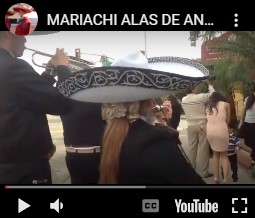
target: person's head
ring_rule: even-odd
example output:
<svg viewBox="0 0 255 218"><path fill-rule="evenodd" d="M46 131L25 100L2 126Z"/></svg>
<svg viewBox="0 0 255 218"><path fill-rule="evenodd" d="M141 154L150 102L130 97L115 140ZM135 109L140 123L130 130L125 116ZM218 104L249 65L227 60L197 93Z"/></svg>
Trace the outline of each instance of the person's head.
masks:
<svg viewBox="0 0 255 218"><path fill-rule="evenodd" d="M12 32L6 31L0 31L0 47L4 48L6 50L12 54L16 57L20 57L22 56L25 49L26 38L24 36L20 36L10 33Z"/></svg>
<svg viewBox="0 0 255 218"><path fill-rule="evenodd" d="M175 106L180 104L177 99L175 95L172 94L168 96L167 99L169 101L170 101L172 106Z"/></svg>
<svg viewBox="0 0 255 218"><path fill-rule="evenodd" d="M218 113L218 111L217 106L220 101L226 102L226 99L221 93L217 92L213 92L209 98L209 100L207 104L207 107L211 115L213 112L213 108L215 108Z"/></svg>
<svg viewBox="0 0 255 218"><path fill-rule="evenodd" d="M187 94L198 94L199 93L198 86L195 86L193 85L191 86L186 90Z"/></svg>
<svg viewBox="0 0 255 218"><path fill-rule="evenodd" d="M251 91L250 95L247 100L246 106L246 110L247 110L251 109L253 105L255 102L255 85Z"/></svg>
<svg viewBox="0 0 255 218"><path fill-rule="evenodd" d="M25 10L19 10L19 15L21 18L26 14Z"/></svg>
<svg viewBox="0 0 255 218"><path fill-rule="evenodd" d="M107 125L104 132L103 140L102 144L103 150L101 157L100 169L100 173L99 184L117 184L118 182L119 159L120 155L121 147L128 133L129 127L129 116L135 116L139 114L147 117L147 114L151 114L152 108L154 105L154 100L145 100L143 101L130 103L108 104L102 104L102 116L104 120L107 120Z"/></svg>
<svg viewBox="0 0 255 218"><path fill-rule="evenodd" d="M229 134L233 134L235 131L237 127L235 123L234 122L230 122L228 125L228 128Z"/></svg>
<svg viewBox="0 0 255 218"><path fill-rule="evenodd" d="M150 100L144 100L140 101L139 112L140 115L145 115L152 112L153 105L154 107L155 105L155 101L152 99L148 99Z"/></svg>
<svg viewBox="0 0 255 218"><path fill-rule="evenodd" d="M148 99L150 100L144 100L140 101L140 105L138 113L139 115L144 117L146 118L146 122L149 124L153 124L155 120L155 114L153 110L153 108L156 104L157 105L156 101L152 99Z"/></svg>

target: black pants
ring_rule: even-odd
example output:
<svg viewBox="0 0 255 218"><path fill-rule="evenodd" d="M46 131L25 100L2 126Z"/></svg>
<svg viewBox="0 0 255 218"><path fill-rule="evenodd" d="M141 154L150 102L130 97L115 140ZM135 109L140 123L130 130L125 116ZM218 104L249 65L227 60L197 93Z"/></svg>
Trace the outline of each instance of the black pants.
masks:
<svg viewBox="0 0 255 218"><path fill-rule="evenodd" d="M100 153L71 153L67 152L66 155L66 163L71 179L71 183L74 184L96 184L98 183L99 175Z"/></svg>
<svg viewBox="0 0 255 218"><path fill-rule="evenodd" d="M238 180L238 171L237 158L237 154L232 155L228 156L229 159L232 172L232 179L234 180ZM222 175L224 178L223 170L222 168Z"/></svg>
<svg viewBox="0 0 255 218"><path fill-rule="evenodd" d="M252 150L251 156L252 160L254 160L255 162L255 139L254 135L255 129L255 123L250 123L244 122L242 126L240 128L238 134L239 138L245 139L244 140L245 145L249 146Z"/></svg>
<svg viewBox="0 0 255 218"><path fill-rule="evenodd" d="M0 164L0 184L50 184L52 183L51 170L49 162L47 159L38 159L36 160L32 160L24 162L5 164Z"/></svg>
<svg viewBox="0 0 255 218"><path fill-rule="evenodd" d="M250 157L251 157L254 162L255 160L255 144L252 146L250 146L252 150Z"/></svg>

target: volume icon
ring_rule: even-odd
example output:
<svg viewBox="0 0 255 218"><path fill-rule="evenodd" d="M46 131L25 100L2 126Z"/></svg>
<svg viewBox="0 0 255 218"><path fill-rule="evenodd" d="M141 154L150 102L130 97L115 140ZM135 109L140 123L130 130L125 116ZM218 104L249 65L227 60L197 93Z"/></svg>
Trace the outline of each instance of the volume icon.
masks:
<svg viewBox="0 0 255 218"><path fill-rule="evenodd" d="M52 209L59 213L60 210L63 209L63 203L58 201L60 200L58 198L54 203L50 203L50 209Z"/></svg>

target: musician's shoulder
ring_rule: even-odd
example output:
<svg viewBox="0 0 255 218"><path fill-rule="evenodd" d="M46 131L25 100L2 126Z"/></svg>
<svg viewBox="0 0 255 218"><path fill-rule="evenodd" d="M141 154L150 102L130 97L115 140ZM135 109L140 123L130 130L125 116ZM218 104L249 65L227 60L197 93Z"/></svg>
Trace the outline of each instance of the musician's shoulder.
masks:
<svg viewBox="0 0 255 218"><path fill-rule="evenodd" d="M158 125L154 127L155 131L156 136L157 135L160 135L161 137L172 138L176 136L176 131L169 127L164 125Z"/></svg>
<svg viewBox="0 0 255 218"><path fill-rule="evenodd" d="M148 133L147 137L150 138L151 141L160 140L162 140L171 141L175 136L172 131L170 131L168 126L151 126L151 128L149 132Z"/></svg>
<svg viewBox="0 0 255 218"><path fill-rule="evenodd" d="M135 135L135 136L139 135L139 138L146 138L146 140L155 141L153 140L162 139L167 139L169 140L173 138L174 136L171 131L170 131L168 126L158 126L150 125L145 122L141 119L138 119L133 122L132 123L130 127L129 134L131 136Z"/></svg>
<svg viewBox="0 0 255 218"><path fill-rule="evenodd" d="M15 63L13 63L13 67L18 71L23 72L23 71L25 72L29 72L33 71L33 72L35 71L33 67L26 61L22 59L18 58L16 58L15 61Z"/></svg>
<svg viewBox="0 0 255 218"><path fill-rule="evenodd" d="M29 67L32 67L28 62L20 58L17 58L15 59L17 64Z"/></svg>

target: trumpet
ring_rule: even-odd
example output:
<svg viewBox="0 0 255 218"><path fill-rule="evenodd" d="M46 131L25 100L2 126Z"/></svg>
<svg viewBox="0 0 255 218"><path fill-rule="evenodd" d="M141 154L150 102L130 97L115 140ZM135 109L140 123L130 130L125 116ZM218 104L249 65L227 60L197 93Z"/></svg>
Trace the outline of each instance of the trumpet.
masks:
<svg viewBox="0 0 255 218"><path fill-rule="evenodd" d="M69 58L69 62L71 71L75 72L76 71L82 70L88 68L93 67L94 63L92 63L83 59L77 58L73 56L68 56ZM35 52L32 55L32 63L36 66L48 69L54 70L54 67L53 67L48 64L44 64L40 65L36 63L34 59L36 55L40 55L52 58L54 55L49 54L29 48L27 48L26 49Z"/></svg>

